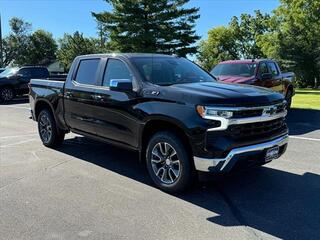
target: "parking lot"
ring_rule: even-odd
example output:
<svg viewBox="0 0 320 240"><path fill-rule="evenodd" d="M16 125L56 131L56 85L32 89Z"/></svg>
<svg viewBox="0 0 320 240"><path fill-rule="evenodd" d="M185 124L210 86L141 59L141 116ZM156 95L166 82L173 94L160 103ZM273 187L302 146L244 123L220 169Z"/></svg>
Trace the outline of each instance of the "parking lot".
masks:
<svg viewBox="0 0 320 240"><path fill-rule="evenodd" d="M290 141L287 153L282 157L263 167L206 183L199 184L187 193L178 195L169 195L153 187L144 166L139 164L137 154L94 141L74 134L69 134L63 146L55 150L46 148L42 145L38 136L35 122L29 119L29 105L26 99L19 99L10 104L0 106L0 239L160 239L320 239L320 111L312 110L293 110L289 113L288 120L290 132Z"/></svg>

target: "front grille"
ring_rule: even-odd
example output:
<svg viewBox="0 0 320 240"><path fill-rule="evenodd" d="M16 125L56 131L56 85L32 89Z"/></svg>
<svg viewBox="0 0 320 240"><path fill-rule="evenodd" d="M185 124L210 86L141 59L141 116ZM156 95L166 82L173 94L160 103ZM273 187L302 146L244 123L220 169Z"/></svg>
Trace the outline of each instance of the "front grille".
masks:
<svg viewBox="0 0 320 240"><path fill-rule="evenodd" d="M285 126L284 118L280 118L275 120L270 121L253 123L247 124L238 125L230 126L227 131L232 137L236 139L253 137L256 136L261 136L274 133L279 130Z"/></svg>
<svg viewBox="0 0 320 240"><path fill-rule="evenodd" d="M233 118L245 118L261 116L263 112L263 109L255 109L253 110L249 110L235 111L233 115Z"/></svg>

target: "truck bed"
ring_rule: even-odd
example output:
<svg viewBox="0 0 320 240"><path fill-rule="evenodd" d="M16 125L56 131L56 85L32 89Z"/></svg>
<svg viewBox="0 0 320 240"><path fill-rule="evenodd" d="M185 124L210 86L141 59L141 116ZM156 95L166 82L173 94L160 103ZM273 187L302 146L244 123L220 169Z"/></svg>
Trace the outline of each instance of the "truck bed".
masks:
<svg viewBox="0 0 320 240"><path fill-rule="evenodd" d="M31 87L37 87L44 88L42 87L51 88L60 88L62 90L64 86L65 79L62 79L50 78L48 79L31 79L30 84Z"/></svg>

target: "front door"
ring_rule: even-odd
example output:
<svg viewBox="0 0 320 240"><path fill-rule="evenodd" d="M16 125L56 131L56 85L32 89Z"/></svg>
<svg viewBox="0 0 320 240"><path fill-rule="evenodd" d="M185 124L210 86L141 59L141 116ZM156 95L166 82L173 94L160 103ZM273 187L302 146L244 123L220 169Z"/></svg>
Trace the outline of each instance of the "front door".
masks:
<svg viewBox="0 0 320 240"><path fill-rule="evenodd" d="M271 71L270 67L268 62L261 62L259 65L258 76L258 80L256 83L256 85L274 90L275 91L279 91L279 87L277 81ZM266 79L264 79L261 77L265 74L270 74L270 78ZM272 74L272 77L271 75Z"/></svg>
<svg viewBox="0 0 320 240"><path fill-rule="evenodd" d="M278 68L274 62L269 62L267 63L269 70L269 71L272 75L272 88L275 92L276 91L280 93L283 93L282 78L282 77Z"/></svg>
<svg viewBox="0 0 320 240"><path fill-rule="evenodd" d="M95 115L96 129L97 135L104 138L121 144L125 144L135 148L138 146L138 131L139 121L135 115L135 111L133 107L136 103L137 99L135 91L116 91L110 90L110 80L133 80L133 76L129 68L126 63L119 59L109 58L106 63L103 78L102 76L101 88L98 88L96 94L96 103L93 109Z"/></svg>

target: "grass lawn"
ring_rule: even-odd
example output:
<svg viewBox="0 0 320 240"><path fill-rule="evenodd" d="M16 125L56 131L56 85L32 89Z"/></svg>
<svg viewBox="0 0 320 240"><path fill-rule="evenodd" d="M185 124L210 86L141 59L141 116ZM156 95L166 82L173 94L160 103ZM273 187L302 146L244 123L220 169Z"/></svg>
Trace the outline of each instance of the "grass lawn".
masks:
<svg viewBox="0 0 320 240"><path fill-rule="evenodd" d="M293 96L292 108L315 109L319 109L320 111L320 90L308 89L296 89L296 93L294 97Z"/></svg>

